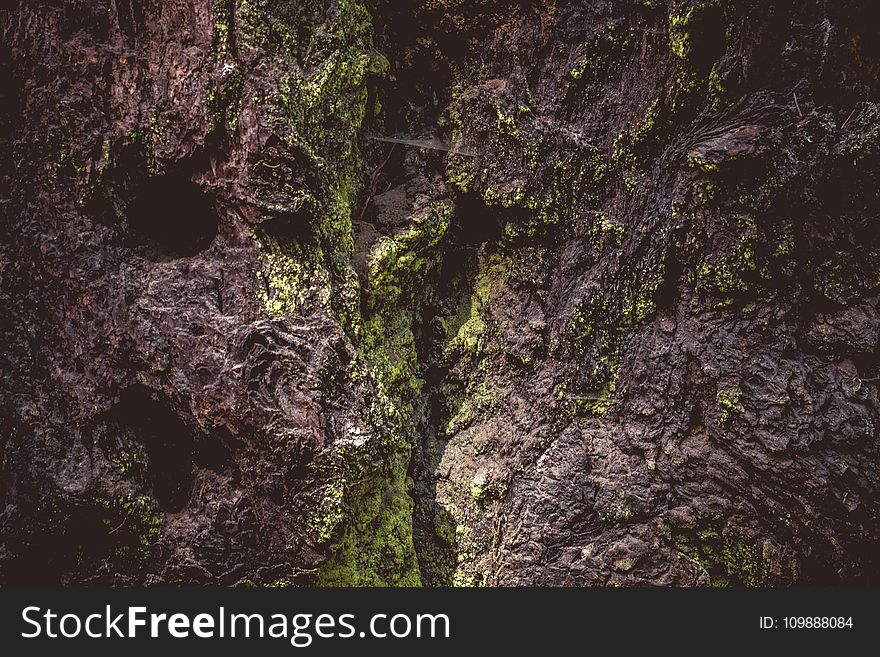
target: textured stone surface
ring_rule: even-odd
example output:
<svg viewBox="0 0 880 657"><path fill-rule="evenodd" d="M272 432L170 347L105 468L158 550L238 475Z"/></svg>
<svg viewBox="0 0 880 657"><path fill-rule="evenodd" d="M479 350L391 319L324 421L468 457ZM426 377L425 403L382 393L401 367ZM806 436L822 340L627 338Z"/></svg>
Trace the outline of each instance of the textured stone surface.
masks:
<svg viewBox="0 0 880 657"><path fill-rule="evenodd" d="M880 38L868 3L655 0L552 2L198 0L5 3L0 11L3 108L0 117L0 339L3 345L0 385L0 581L7 583L473 585L736 585L877 583L880 524L877 423L880 167ZM450 153L369 139L377 135L454 145Z"/></svg>

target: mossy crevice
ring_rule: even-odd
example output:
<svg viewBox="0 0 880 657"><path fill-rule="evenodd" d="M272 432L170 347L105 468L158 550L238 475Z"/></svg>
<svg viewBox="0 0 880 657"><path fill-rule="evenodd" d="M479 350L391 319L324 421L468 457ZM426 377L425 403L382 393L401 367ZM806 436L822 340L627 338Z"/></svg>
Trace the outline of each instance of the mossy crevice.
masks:
<svg viewBox="0 0 880 657"><path fill-rule="evenodd" d="M330 558L319 570L318 583L323 586L420 586L421 579L413 545L412 530L413 501L410 495L410 483L406 475L409 457L404 450L391 455L391 460L381 470L357 482L346 491L345 500L350 505L348 513L344 513L336 505L334 513L347 524L339 540L335 543Z"/></svg>
<svg viewBox="0 0 880 657"><path fill-rule="evenodd" d="M448 223L448 213L433 210L428 217L414 219L412 229L379 245L372 257L362 305L361 284L353 267L352 211L366 178L361 143L368 112L369 80L383 76L389 64L373 47L371 18L364 3L356 0L294 2L289 0L252 0L235 4L234 23L238 53L249 65L277 69L276 86L247 90L245 102L262 114L260 119L273 136L260 158L248 163L255 203L272 219L253 231L261 255L255 288L258 303L266 315L278 317L324 310L333 313L360 353L352 369L372 380L365 388L376 449L368 453L340 445L319 506L305 522L313 542L331 553L316 576L323 585L416 585L420 581L412 545L412 507L406 475L421 387L413 335L420 307L416 295L431 287L425 279L431 269L426 253L436 246ZM222 49L224 31L221 27L217 41Z"/></svg>
<svg viewBox="0 0 880 657"><path fill-rule="evenodd" d="M377 386L377 397L372 406L373 424L382 434L382 463L377 470L357 479L344 494L349 510L345 515L345 527L327 563L320 569L319 580L322 584L370 586L382 585L415 586L422 582L413 541L413 514L412 483L407 474L413 449L426 418L423 371L417 341L422 328L424 308L432 301L443 252L442 244L449 227L454 206L446 200L433 203L422 213L411 218L407 229L396 235L383 237L375 243L369 253L360 350Z"/></svg>
<svg viewBox="0 0 880 657"><path fill-rule="evenodd" d="M262 119L275 138L274 145L266 149L262 158L249 164L249 175L262 207L295 230L305 223L313 239L310 254L274 251L273 259L281 260L280 269L288 269L292 259L301 260L313 270L294 277L314 281L324 278L320 268L326 270L326 304L355 340L360 330L358 280L350 264L353 251L351 215L365 177L360 143L366 118L369 80L386 74L388 62L373 48L371 19L363 2L346 0L332 3L254 0L235 5L236 43L241 56L256 65L276 67L280 74L275 88L251 90L250 104L264 113ZM281 271L279 278L291 279Z"/></svg>

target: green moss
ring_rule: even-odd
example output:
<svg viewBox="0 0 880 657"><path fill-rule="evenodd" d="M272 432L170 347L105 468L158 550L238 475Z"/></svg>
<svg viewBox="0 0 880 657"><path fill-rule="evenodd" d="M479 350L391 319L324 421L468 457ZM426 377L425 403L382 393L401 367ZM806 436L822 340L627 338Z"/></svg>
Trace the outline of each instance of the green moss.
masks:
<svg viewBox="0 0 880 657"><path fill-rule="evenodd" d="M587 344L593 342L598 330L602 330L602 319L611 315L611 300L599 290L590 294L578 304L568 322L567 333L570 339L579 355L585 355Z"/></svg>
<svg viewBox="0 0 880 657"><path fill-rule="evenodd" d="M582 78L590 62L589 58L585 57L580 60L571 70L569 74L574 80L578 80Z"/></svg>
<svg viewBox="0 0 880 657"><path fill-rule="evenodd" d="M470 425L479 414L489 412L495 408L497 400L497 394L488 388L484 381L478 384L472 383L460 392L448 390L449 396L444 398L446 415L450 418L442 428L444 435L451 436Z"/></svg>
<svg viewBox="0 0 880 657"><path fill-rule="evenodd" d="M141 552L150 546L157 537L163 520L150 496L128 493L107 499L102 497L98 503L106 509L106 513L103 523L111 535L120 535L117 544L117 556L125 556L133 552Z"/></svg>
<svg viewBox="0 0 880 657"><path fill-rule="evenodd" d="M759 544L732 536L721 536L710 529L698 533L697 537L683 536L675 537L678 550L700 566L710 578L710 585L715 587L736 586L757 587L772 584L775 577L781 574L781 566L778 562L778 556L769 540Z"/></svg>
<svg viewBox="0 0 880 657"><path fill-rule="evenodd" d="M737 388L735 389L723 389L719 390L716 397L716 401L722 422L726 423L730 418L734 412L741 412L743 409L741 405L741 391Z"/></svg>
<svg viewBox="0 0 880 657"><path fill-rule="evenodd" d="M556 435L577 418L602 416L607 412L614 400L619 370L617 354L601 358L594 364L590 386L591 390L581 391L570 391L567 382L557 388L555 406L552 413L554 418L552 434Z"/></svg>
<svg viewBox="0 0 880 657"><path fill-rule="evenodd" d="M581 48L581 55L569 71L569 75L572 80L580 83L579 88L586 86L587 98L591 98L599 90L591 88L591 83L601 79L610 67L616 65L622 58L622 52L629 43L626 36L616 23L608 23L599 28L590 40L584 43Z"/></svg>
<svg viewBox="0 0 880 657"><path fill-rule="evenodd" d="M530 189L525 186L500 189L487 184L482 189L482 199L487 206L502 208L510 211L503 227L504 237L507 241L513 242L524 239L533 239L555 232L569 230L575 223L576 210L587 201L595 198L597 189L605 174L605 165L598 150L569 154L555 162L549 183L540 188ZM483 179L489 178L491 172L483 171Z"/></svg>
<svg viewBox="0 0 880 657"><path fill-rule="evenodd" d="M470 487L470 495L473 502L479 506L484 505L490 496L490 491L487 482L485 474L478 474L472 481Z"/></svg>
<svg viewBox="0 0 880 657"><path fill-rule="evenodd" d="M118 449L113 456L113 460L122 476L134 475L137 476L145 472L149 462L146 452L142 444L132 440L128 437L123 435L117 439Z"/></svg>
<svg viewBox="0 0 880 657"><path fill-rule="evenodd" d="M609 238L616 247L621 245L624 232L624 227L611 221L605 213L600 212L595 214L592 233L595 239Z"/></svg>
<svg viewBox="0 0 880 657"><path fill-rule="evenodd" d="M755 252L758 238L756 225L752 215L734 215L727 219L727 232L730 236L723 246L708 244L703 245L703 253L695 268L692 278L695 288L698 292L710 294L720 298L720 305L724 306L732 304L735 298L751 290L757 267Z"/></svg>
<svg viewBox="0 0 880 657"><path fill-rule="evenodd" d="M317 513L307 519L307 527L315 541L319 543L325 543L331 539L334 532L345 518L344 482L340 480L335 480L325 489L321 505Z"/></svg>
<svg viewBox="0 0 880 657"><path fill-rule="evenodd" d="M483 255L471 289L465 289L460 298L449 313L435 318L435 325L441 335L440 362L448 366L458 363L466 363L468 367L482 367L483 358L487 356L492 337L489 328L490 309L499 290L505 285L509 275L510 262L499 253L488 256ZM478 414L491 411L497 402L496 392L482 379L469 377L467 386L446 384L442 389L443 411L439 424L446 436L454 434L471 424Z"/></svg>
<svg viewBox="0 0 880 657"><path fill-rule="evenodd" d="M697 289L701 291L710 291L724 298L725 303L731 303L731 293L747 291L748 285L743 277L747 273L755 270L755 266L752 249L741 242L733 252L716 259L712 263L703 262L697 272Z"/></svg>
<svg viewBox="0 0 880 657"><path fill-rule="evenodd" d="M448 203L433 204L424 217L416 218L407 231L393 238L383 238L372 249L368 263L367 318L364 325L362 350L371 365L379 383L389 395L395 395L407 406L420 397L423 380L418 376L419 368L413 331L420 318L420 310L431 298L432 278L438 274L441 254L440 244L448 229L452 208Z"/></svg>
<svg viewBox="0 0 880 657"><path fill-rule="evenodd" d="M277 79L277 86L253 96L252 105L264 113L263 123L278 139L279 145L267 151L265 159L251 164L252 187L268 210L276 214L307 222L315 241L315 249L329 277L327 303L342 324L355 339L359 330L358 283L350 264L353 247L350 215L365 176L360 149L360 134L367 111L367 79L387 73L388 62L373 49L370 16L360 0L342 0L327 7L318 1L251 0L234 5L237 50L247 59L272 57L282 74ZM292 263L282 262L279 267L289 270Z"/></svg>
<svg viewBox="0 0 880 657"><path fill-rule="evenodd" d="M325 496L324 512L312 521L319 538L327 538L341 521L345 525L340 538L333 546L330 558L319 570L319 581L325 585L375 586L380 585L418 586L420 579L412 538L412 505L406 473L420 418L423 414L423 380L416 347L415 332L422 308L431 301L435 278L439 273L442 240L448 229L453 208L449 203L432 203L423 215L412 217L409 228L398 235L381 239L369 253L365 316L359 347L378 386L377 399L372 408L372 423L383 435L384 462L377 468L353 479L343 492L330 491Z"/></svg>
<svg viewBox="0 0 880 657"><path fill-rule="evenodd" d="M574 358L582 364L575 379L579 382L576 389L567 385L556 391L559 396L555 410L554 433L575 418L605 414L613 402L617 390L620 350L626 336L644 322L656 309L656 301L666 276L666 262L662 251L645 256L632 271L624 272L613 283L605 283L589 289L574 309L566 325L562 348L572 350ZM608 240L619 240L623 232L606 226L607 219L598 213L594 219L596 235L605 235Z"/></svg>
<svg viewBox="0 0 880 657"><path fill-rule="evenodd" d="M624 523L631 519L633 514L632 510L628 504L622 502L617 508L614 517L617 522Z"/></svg>
<svg viewBox="0 0 880 657"><path fill-rule="evenodd" d="M483 254L472 284L463 289L458 302L445 314L437 316L434 320L436 329L440 335L439 362L450 367L463 363L468 368L482 369L492 343L490 328L491 309L499 289L504 286L509 276L510 262L499 253L488 256ZM482 377L468 377L466 386L458 382L444 384L441 389L442 412L437 421L442 433L452 435L469 426L479 414L491 411L497 402L497 394Z"/></svg>
<svg viewBox="0 0 880 657"><path fill-rule="evenodd" d="M520 136L519 131L516 124L516 120L514 116L505 114L499 107L497 110L496 128L499 134L513 138L515 140L519 140Z"/></svg>
<svg viewBox="0 0 880 657"><path fill-rule="evenodd" d="M648 142L655 130L659 113L660 103L659 99L654 99L640 119L628 129L616 135L612 143L611 164L616 167L633 168L638 166L644 162Z"/></svg>
<svg viewBox="0 0 880 657"><path fill-rule="evenodd" d="M656 299L664 282L666 270L665 260L661 253L644 258L635 270L626 274L617 284L616 293L612 295L602 288L593 290L575 307L566 327L566 338L579 356L597 358L599 363L605 361L614 362L619 339L630 330L637 327L656 310ZM623 233L612 228L610 236L617 238ZM601 215L597 215L600 227L606 219ZM607 375L611 369L602 366ZM598 379L602 381L609 380L606 376Z"/></svg>
<svg viewBox="0 0 880 657"><path fill-rule="evenodd" d="M460 520L455 529L455 543L457 550L457 563L452 578L452 585L456 587L476 587L481 586L485 583L486 575L475 571L473 567L479 548L472 535L470 527Z"/></svg>
<svg viewBox="0 0 880 657"><path fill-rule="evenodd" d="M424 216L412 217L408 231L382 239L369 255L363 300L360 283L351 265L354 248L351 215L365 177L360 141L366 115L369 79L386 75L389 62L373 49L371 20L362 0L341 0L329 4L319 0L248 0L235 3L235 48L243 61L264 61L278 72L276 87L257 91L247 102L263 114L260 122L276 137L275 146L265 151L263 159L250 164L251 186L260 204L291 229L274 233L257 229L255 239L264 256L258 273L257 295L263 311L272 317L301 312L308 306L322 306L334 313L361 353L355 370L369 372L370 404L368 420L377 437L378 456L339 450L339 466L317 509L305 521L314 543L331 551L318 573L319 582L326 585L414 585L420 583L412 542L412 503L408 493L406 471L422 408L422 379L414 335L439 265L440 243L448 226L452 207L435 203ZM219 22L215 40L219 50L224 47L224 21ZM299 237L279 237L281 232Z"/></svg>
<svg viewBox="0 0 880 657"><path fill-rule="evenodd" d="M713 51L718 43L730 38L728 33L723 29L724 5L716 0L697 2L691 0L671 0L668 13L668 31L670 50L682 61L670 88L670 107L673 113L681 111L686 107L693 110L696 103L708 100L710 108L717 109L722 103L724 91L722 77L716 65L709 67L708 57L714 55ZM704 78L708 72L708 82ZM695 94L698 90L705 93Z"/></svg>
<svg viewBox="0 0 880 657"><path fill-rule="evenodd" d="M694 2L690 0L671 0L668 16L668 31L670 47L673 53L682 60L690 60L694 54L694 42L695 30L704 30L710 27L706 20L711 9L718 9L718 0L711 0L707 2ZM716 38L724 38L726 33L719 31Z"/></svg>
<svg viewBox="0 0 880 657"><path fill-rule="evenodd" d="M263 254L263 265L260 275L261 280L258 286L257 295L265 312L271 316L281 316L300 311L310 302L327 307L331 288L329 274L324 268L320 250L296 241L274 237L257 228L255 235Z"/></svg>
<svg viewBox="0 0 880 657"><path fill-rule="evenodd" d="M716 64L711 68L708 78L708 86L710 105L713 109L717 109L722 103L725 92L721 75Z"/></svg>
<svg viewBox="0 0 880 657"><path fill-rule="evenodd" d="M668 16L668 30L670 46L673 53L678 57L685 60L689 58L692 50L692 37L690 33L690 28L697 10L696 6L689 7L685 10L679 8L680 2L674 2L670 8L670 12Z"/></svg>
<svg viewBox="0 0 880 657"><path fill-rule="evenodd" d="M281 577L266 584L266 588L290 588L296 586L296 582L290 577Z"/></svg>
<svg viewBox="0 0 880 657"><path fill-rule="evenodd" d="M474 174L471 170L464 166L457 168L451 163L447 173L447 181L463 194L467 194L473 182Z"/></svg>
<svg viewBox="0 0 880 657"><path fill-rule="evenodd" d="M671 109L673 113L682 110L687 104L693 93L698 87L698 77L692 70L686 69L682 69L677 72L670 89Z"/></svg>
<svg viewBox="0 0 880 657"><path fill-rule="evenodd" d="M628 572L632 570L635 566L635 562L630 559L623 559L615 561L613 565L614 569L620 572Z"/></svg>
<svg viewBox="0 0 880 657"><path fill-rule="evenodd" d="M454 343L456 347L464 347L464 351L468 353L479 354L482 340L482 334L485 327L480 309L474 305L481 301L476 295L464 294L449 314L440 316L435 319L442 333L446 346L447 354L452 355L459 349L449 349ZM466 324L470 325L462 331L463 335L459 339L458 334Z"/></svg>
<svg viewBox="0 0 880 657"><path fill-rule="evenodd" d="M717 163L702 159L692 155L688 156L688 163L691 167L696 168L706 173L714 173L718 171L719 167Z"/></svg>
<svg viewBox="0 0 880 657"><path fill-rule="evenodd" d="M625 289L620 309L620 320L622 328L633 328L638 326L656 310L656 300L664 281L665 275L665 262L658 259L646 259L632 278L631 284Z"/></svg>
<svg viewBox="0 0 880 657"><path fill-rule="evenodd" d="M369 255L368 266L369 309L376 314L386 316L401 307L419 307L429 300L430 290L423 286L435 272L440 261L441 252L438 248L448 229L453 207L449 202L431 204L424 217L413 217L409 229L397 236L381 238L373 247Z"/></svg>
<svg viewBox="0 0 880 657"><path fill-rule="evenodd" d="M417 586L421 583L412 540L412 521L413 503L409 493L406 477L407 459L398 454L382 472L359 483L350 490L350 498L353 505L348 516L348 525L340 541L335 547L330 558L319 570L319 583L324 586Z"/></svg>
<svg viewBox="0 0 880 657"><path fill-rule="evenodd" d="M501 255L494 254L480 270L476 276L472 293L460 301L453 316L439 319L446 333L447 341L443 349L445 358L451 361L463 357L473 359L477 358L483 353L487 340L485 316L491 305L493 295L506 278L508 273L508 264Z"/></svg>

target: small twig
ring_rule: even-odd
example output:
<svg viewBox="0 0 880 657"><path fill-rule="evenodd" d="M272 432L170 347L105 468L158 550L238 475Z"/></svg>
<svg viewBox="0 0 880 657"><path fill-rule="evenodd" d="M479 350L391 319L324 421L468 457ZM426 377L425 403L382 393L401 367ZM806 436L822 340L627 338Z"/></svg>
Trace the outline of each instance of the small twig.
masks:
<svg viewBox="0 0 880 657"><path fill-rule="evenodd" d="M423 139L408 139L392 137L372 136L370 138L377 141L396 144L400 144L413 147L439 151L448 152L453 155L460 155L468 157L476 157L476 153L460 149L456 147L444 143L438 139L427 140Z"/></svg>
<svg viewBox="0 0 880 657"><path fill-rule="evenodd" d="M108 535L111 535L115 533L125 525L132 512L132 509L129 509L127 514L117 526L109 531Z"/></svg>
<svg viewBox="0 0 880 657"><path fill-rule="evenodd" d="M843 130L853 116L856 110L856 107L854 107L847 118L843 124L842 124L840 129Z"/></svg>
<svg viewBox="0 0 880 657"><path fill-rule="evenodd" d="M797 97L795 92L793 92L793 96L797 111L798 111L800 117L803 118L803 114L799 105Z"/></svg>
<svg viewBox="0 0 880 657"><path fill-rule="evenodd" d="M392 147L384 161L375 169L371 175L371 179L370 190L358 218L358 222L362 221L368 207L371 201L375 195L378 176L380 172L389 161L396 147L396 143L393 143Z"/></svg>

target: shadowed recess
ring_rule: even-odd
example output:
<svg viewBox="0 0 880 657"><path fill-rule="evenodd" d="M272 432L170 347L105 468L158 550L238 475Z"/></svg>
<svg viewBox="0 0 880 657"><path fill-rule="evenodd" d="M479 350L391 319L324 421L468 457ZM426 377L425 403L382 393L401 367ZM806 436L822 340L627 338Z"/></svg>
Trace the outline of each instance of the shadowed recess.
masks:
<svg viewBox="0 0 880 657"><path fill-rule="evenodd" d="M163 255L180 257L193 256L207 249L218 232L218 220L210 201L196 184L172 174L167 174L150 179L132 204L129 215L130 227L135 234L151 242Z"/></svg>

